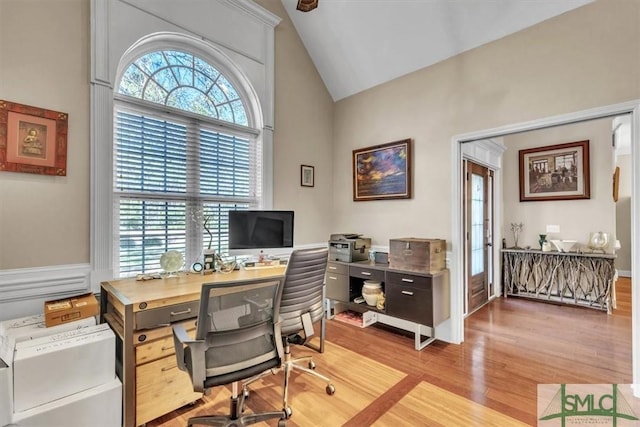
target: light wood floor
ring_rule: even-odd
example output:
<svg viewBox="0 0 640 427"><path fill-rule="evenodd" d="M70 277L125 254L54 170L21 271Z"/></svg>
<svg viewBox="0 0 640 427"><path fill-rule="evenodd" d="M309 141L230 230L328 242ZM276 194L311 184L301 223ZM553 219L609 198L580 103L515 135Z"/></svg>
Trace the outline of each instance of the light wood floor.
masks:
<svg viewBox="0 0 640 427"><path fill-rule="evenodd" d="M422 351L413 351L413 338L378 326L361 329L334 321L327 322L327 347L325 353L318 354L305 348L294 348L295 355L312 354L319 371L330 376L337 390L334 396L326 396L323 383L306 375L294 375L290 390L290 403L293 413L289 426L435 426L503 426L536 425L536 384L632 383L631 326L631 282L622 277L617 284L617 308L612 315L591 309L556 305L514 298L499 298L477 311L465 320L465 342L460 346L437 341ZM201 401L155 420L146 425L168 427L185 426L188 418L195 415L228 411L229 389L217 388ZM250 411L279 410L282 376L270 377L254 386L248 406ZM274 422L261 425L278 425Z"/></svg>

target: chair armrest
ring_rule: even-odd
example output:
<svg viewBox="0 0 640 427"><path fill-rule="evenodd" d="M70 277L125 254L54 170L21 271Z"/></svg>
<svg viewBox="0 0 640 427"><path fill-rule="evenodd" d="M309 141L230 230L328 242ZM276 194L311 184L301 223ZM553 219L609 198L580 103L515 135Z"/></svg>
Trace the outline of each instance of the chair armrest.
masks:
<svg viewBox="0 0 640 427"><path fill-rule="evenodd" d="M181 370L189 373L193 386L195 392L204 392L204 381L206 376L205 357L205 340L195 340L190 338L183 326L178 324L172 327L173 332L174 344L177 362L177 367ZM185 346L190 348L192 371L189 371L188 367L185 363Z"/></svg>

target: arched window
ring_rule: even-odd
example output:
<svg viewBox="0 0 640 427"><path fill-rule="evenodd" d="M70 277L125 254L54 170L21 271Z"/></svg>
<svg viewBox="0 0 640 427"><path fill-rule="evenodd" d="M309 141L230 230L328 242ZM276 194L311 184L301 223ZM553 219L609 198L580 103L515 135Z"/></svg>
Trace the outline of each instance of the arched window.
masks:
<svg viewBox="0 0 640 427"><path fill-rule="evenodd" d="M187 266L202 259L202 250L209 247L223 253L228 247L228 210L256 208L260 206L260 178L261 150L257 139L258 131L253 126L248 96L236 82L238 77L220 72L213 60L206 60L185 50L166 49L152 51L136 58L124 68L116 88L114 122L114 216L118 242L115 257L120 276L160 271L160 256L169 249L184 253Z"/></svg>

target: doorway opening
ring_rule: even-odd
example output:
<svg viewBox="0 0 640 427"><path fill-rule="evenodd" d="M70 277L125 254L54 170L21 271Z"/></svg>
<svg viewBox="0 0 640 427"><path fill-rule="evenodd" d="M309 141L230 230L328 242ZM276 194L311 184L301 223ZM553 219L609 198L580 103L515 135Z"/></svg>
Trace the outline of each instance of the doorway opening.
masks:
<svg viewBox="0 0 640 427"><path fill-rule="evenodd" d="M639 148L640 134L640 103L636 101L596 108L563 115L455 136L452 138L451 153L452 180L451 199L453 216L451 234L450 274L451 280L451 320L446 331L452 335L443 337L451 343L460 343L464 341L464 324L466 295L464 286L465 280L465 251L462 181L462 168L464 156L464 146L471 142L506 136L523 132L582 122L591 120L630 114L631 118L632 141L631 145L632 181L631 215L632 221L631 250L632 254L640 254L640 240L636 235L640 229L640 152ZM640 321L640 293L636 291L637 280L632 290L633 379L636 384L640 383L640 328L636 327ZM640 258L632 255L631 275L635 276L640 267ZM501 214L499 208L494 219L495 224L501 223L497 216ZM496 232L493 237L498 241L502 238Z"/></svg>

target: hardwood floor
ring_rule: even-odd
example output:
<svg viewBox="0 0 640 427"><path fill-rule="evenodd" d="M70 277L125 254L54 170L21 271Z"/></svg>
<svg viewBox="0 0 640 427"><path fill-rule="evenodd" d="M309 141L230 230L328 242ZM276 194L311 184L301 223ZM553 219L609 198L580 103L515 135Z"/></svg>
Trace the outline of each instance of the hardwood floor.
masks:
<svg viewBox="0 0 640 427"><path fill-rule="evenodd" d="M326 396L322 383L303 375L293 377L290 402L294 412L288 426L324 426L471 425L536 425L537 384L632 383L631 326L631 281L622 277L617 283L617 308L612 315L585 308L555 305L515 298L498 298L465 319L465 342L460 346L437 341L421 351L413 351L413 338L381 327L358 328L335 321L327 322L328 349L322 355L306 349L294 349L295 354L308 352L314 356L318 371L331 376L337 388L335 396ZM151 422L148 426L183 427L190 415L227 411L228 390L221 388L192 407L186 407ZM278 409L282 375L267 378L264 384L252 388L251 411Z"/></svg>

